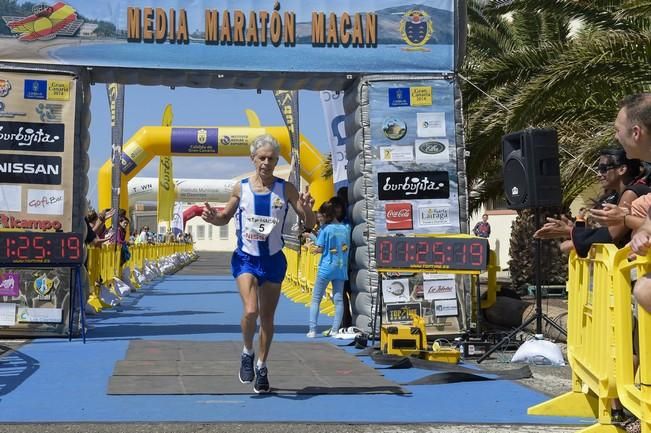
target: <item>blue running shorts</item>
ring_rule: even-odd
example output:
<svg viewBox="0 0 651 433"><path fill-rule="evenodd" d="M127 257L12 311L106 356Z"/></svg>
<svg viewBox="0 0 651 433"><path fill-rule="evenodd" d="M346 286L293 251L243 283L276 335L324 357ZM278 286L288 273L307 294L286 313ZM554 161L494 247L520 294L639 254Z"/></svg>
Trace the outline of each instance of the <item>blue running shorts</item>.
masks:
<svg viewBox="0 0 651 433"><path fill-rule="evenodd" d="M280 284L284 280L287 268L287 261L282 251L270 256L253 256L236 249L232 255L231 266L233 277L236 278L240 275L246 273L254 275L257 279L260 286L268 281L272 283Z"/></svg>

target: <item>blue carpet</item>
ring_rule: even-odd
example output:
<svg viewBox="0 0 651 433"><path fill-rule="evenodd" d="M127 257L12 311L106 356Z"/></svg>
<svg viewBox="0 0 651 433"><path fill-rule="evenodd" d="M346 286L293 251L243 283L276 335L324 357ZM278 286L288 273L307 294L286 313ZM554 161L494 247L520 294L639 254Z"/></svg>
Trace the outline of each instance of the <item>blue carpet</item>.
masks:
<svg viewBox="0 0 651 433"><path fill-rule="evenodd" d="M260 422L407 423L493 423L516 424L593 424L593 419L527 416L527 407L547 400L546 396L513 382L495 381L409 386L412 395L279 395L221 396L217 395L155 396L107 396L107 385L116 361L124 359L130 339L173 339L213 341L240 340L239 322L241 310L240 300L232 278L217 276L196 276L181 275L169 277L131 296L117 309L89 318L90 329L86 345L79 340L69 342L64 339L38 339L22 347L18 353L0 359L0 422ZM308 309L282 297L276 316L276 341L306 341ZM429 375L431 371L410 369L406 370L382 370L385 377L398 383L405 382ZM322 315L320 321L324 329L331 319ZM364 356L363 362L374 365L370 358ZM233 381L238 379L233 365ZM273 370L269 374L273 384Z"/></svg>

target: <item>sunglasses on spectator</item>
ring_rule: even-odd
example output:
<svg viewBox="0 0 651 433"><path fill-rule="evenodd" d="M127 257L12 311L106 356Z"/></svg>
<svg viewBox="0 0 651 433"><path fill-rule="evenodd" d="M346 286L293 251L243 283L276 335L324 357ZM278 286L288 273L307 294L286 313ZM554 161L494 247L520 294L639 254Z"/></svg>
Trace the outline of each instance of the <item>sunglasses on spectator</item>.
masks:
<svg viewBox="0 0 651 433"><path fill-rule="evenodd" d="M597 169L598 173L603 174L607 173L610 170L618 167L622 165L620 164L599 164L597 167Z"/></svg>

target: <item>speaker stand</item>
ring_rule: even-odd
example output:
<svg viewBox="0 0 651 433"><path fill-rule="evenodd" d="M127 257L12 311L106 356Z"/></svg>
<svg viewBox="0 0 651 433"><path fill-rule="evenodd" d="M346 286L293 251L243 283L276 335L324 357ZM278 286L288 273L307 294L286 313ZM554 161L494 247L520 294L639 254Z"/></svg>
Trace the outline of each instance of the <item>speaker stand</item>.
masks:
<svg viewBox="0 0 651 433"><path fill-rule="evenodd" d="M535 320L536 322L536 335L542 335L542 326L543 320L564 335L567 336L566 331L546 315L542 312L542 298L541 275L541 255L542 240L539 238L535 240L535 266L534 270L535 288L535 313L519 326L512 331L501 340L484 353L481 357L477 359L477 363L479 364L499 348L511 340L511 338L524 329ZM534 208L535 224L536 229L541 228L541 213L539 207Z"/></svg>

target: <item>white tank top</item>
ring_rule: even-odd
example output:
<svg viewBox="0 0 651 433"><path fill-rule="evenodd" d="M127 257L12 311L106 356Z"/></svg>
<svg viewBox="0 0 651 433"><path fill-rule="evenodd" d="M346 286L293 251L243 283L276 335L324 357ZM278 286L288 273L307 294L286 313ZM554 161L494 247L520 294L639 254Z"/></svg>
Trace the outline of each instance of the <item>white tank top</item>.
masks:
<svg viewBox="0 0 651 433"><path fill-rule="evenodd" d="M248 178L241 180L240 186L240 195L239 206L235 216L238 244L239 250L253 256L269 256L277 253L284 247L284 241L281 234L288 208L285 196L285 181L276 177L268 193L255 193L252 189Z"/></svg>

